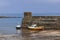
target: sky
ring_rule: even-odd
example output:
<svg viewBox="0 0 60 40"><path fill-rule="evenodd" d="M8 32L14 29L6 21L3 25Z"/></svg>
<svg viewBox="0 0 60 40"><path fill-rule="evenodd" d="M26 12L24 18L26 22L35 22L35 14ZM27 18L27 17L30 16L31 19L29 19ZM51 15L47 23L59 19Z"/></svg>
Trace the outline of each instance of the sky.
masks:
<svg viewBox="0 0 60 40"><path fill-rule="evenodd" d="M12 14L10 13L15 14L21 14L25 12L33 12L31 13L36 14L37 13L38 14L42 14L42 15L46 14L47 16L47 14L52 15L60 15L60 0L0 0L0 14Z"/></svg>

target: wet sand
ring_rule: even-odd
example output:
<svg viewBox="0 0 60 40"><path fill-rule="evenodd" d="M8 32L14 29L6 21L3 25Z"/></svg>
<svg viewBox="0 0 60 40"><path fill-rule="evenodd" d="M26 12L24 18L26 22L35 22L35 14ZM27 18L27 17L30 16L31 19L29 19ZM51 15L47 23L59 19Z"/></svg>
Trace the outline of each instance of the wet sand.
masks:
<svg viewBox="0 0 60 40"><path fill-rule="evenodd" d="M19 35L19 36L15 34L11 35L0 35L0 40L21 40L19 39L23 40L21 38L23 37Z"/></svg>
<svg viewBox="0 0 60 40"><path fill-rule="evenodd" d="M60 30L46 30L42 31L44 30L40 31L39 29L39 31L35 31L23 29L24 30L18 30L18 33L17 34L5 35L1 34L0 36L0 40L60 40Z"/></svg>

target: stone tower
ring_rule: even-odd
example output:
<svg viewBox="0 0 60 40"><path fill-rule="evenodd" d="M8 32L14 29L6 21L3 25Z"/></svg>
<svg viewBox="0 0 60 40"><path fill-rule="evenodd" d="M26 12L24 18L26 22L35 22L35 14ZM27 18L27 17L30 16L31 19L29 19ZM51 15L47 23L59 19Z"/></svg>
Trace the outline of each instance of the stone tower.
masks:
<svg viewBox="0 0 60 40"><path fill-rule="evenodd" d="M30 23L32 18L32 13L30 12L24 12L24 16L22 24L23 24L23 27L27 27Z"/></svg>

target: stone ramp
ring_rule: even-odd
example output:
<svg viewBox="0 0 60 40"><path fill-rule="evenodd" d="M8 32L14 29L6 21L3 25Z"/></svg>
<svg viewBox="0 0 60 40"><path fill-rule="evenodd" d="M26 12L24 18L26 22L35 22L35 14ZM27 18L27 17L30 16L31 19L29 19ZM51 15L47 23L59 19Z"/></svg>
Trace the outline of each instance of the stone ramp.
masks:
<svg viewBox="0 0 60 40"><path fill-rule="evenodd" d="M60 30L43 30L45 31L36 32L30 33L32 32L28 33L30 32L25 32L25 34L23 36L23 40L60 40Z"/></svg>

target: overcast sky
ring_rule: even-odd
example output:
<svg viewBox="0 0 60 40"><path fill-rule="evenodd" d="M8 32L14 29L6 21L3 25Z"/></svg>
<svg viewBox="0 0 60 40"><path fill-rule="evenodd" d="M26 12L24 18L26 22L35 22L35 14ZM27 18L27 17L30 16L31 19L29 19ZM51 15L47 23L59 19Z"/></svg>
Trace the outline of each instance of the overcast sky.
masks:
<svg viewBox="0 0 60 40"><path fill-rule="evenodd" d="M0 0L0 14L3 13L22 13L26 11L30 12L28 11L35 13L49 13L53 14L51 13L55 14L53 13L60 14L60 0Z"/></svg>

